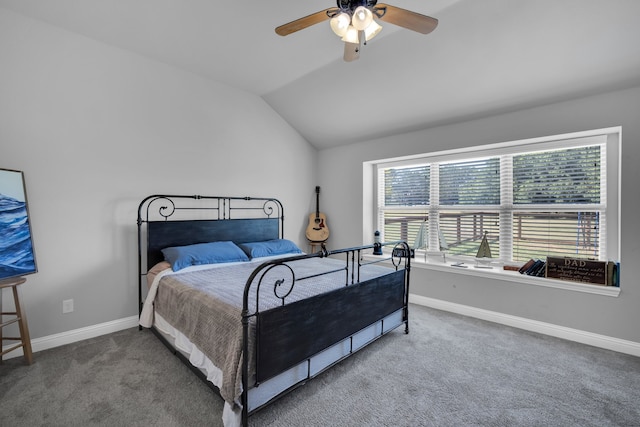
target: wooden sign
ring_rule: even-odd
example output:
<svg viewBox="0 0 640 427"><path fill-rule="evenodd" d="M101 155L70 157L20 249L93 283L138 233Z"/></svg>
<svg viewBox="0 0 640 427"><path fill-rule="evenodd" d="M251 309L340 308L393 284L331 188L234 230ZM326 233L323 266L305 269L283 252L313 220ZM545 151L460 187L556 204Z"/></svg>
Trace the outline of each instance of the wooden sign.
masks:
<svg viewBox="0 0 640 427"><path fill-rule="evenodd" d="M546 270L546 277L549 278L602 285L607 285L607 263L603 261L597 261L574 258L552 257L547 257Z"/></svg>

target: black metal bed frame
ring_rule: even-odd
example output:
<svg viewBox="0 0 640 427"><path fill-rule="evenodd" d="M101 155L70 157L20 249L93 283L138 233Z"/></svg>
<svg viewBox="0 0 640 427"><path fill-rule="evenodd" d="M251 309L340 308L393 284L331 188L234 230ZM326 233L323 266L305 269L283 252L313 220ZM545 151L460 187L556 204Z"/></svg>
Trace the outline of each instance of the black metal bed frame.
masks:
<svg viewBox="0 0 640 427"><path fill-rule="evenodd" d="M405 333L409 333L408 308L410 262L410 248L406 242L398 241L329 251L323 246L320 252L275 259L262 264L255 269L244 285L242 316L243 343L242 386L242 423L246 426L251 415L357 351L353 346L353 335L401 310ZM240 243L283 238L284 213L282 204L275 198L162 195L151 195L139 204L137 224L138 228L139 310L142 310L142 291L148 269L163 260L161 249L170 246L176 246L220 240L229 240ZM346 339L351 341L349 353L313 374L308 368L306 377L263 404L249 411L248 390L304 361L309 365L312 357ZM345 272L344 287L295 302L287 301L296 283L321 275L341 272ZM317 257L339 258L345 256L345 266L308 277L297 277L292 265L299 260ZM378 263L389 260L395 267L390 274L364 281L359 280L362 266ZM262 287L269 287L281 302L281 306L261 311L258 296ZM371 249L380 249L381 245L393 248L390 256L381 256L371 261L363 262L363 255ZM250 322L255 322L255 340L253 373L256 382L250 384ZM382 324L381 333L370 341L376 340L396 327L386 330ZM170 343L152 328L155 334L175 352ZM255 292L255 308L250 308L249 298ZM181 213L197 218L183 220ZM201 378L206 379L196 368L190 366ZM278 280L273 280L273 273L277 271ZM188 359L179 357L189 365Z"/></svg>

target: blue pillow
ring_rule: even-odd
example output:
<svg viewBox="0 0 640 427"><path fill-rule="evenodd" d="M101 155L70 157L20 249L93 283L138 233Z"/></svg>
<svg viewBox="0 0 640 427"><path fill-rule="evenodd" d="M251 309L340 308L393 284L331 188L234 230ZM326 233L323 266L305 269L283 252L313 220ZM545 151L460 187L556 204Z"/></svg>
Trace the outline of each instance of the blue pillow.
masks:
<svg viewBox="0 0 640 427"><path fill-rule="evenodd" d="M298 248L296 244L289 240L285 239L276 239L272 240L239 244L238 246L251 258L255 258L285 254L299 254L303 252Z"/></svg>
<svg viewBox="0 0 640 427"><path fill-rule="evenodd" d="M231 241L221 241L217 242L203 243L185 246L171 247L162 249L165 260L171 264L173 271L177 271L193 265L210 264L243 261L249 261L249 259L243 251Z"/></svg>

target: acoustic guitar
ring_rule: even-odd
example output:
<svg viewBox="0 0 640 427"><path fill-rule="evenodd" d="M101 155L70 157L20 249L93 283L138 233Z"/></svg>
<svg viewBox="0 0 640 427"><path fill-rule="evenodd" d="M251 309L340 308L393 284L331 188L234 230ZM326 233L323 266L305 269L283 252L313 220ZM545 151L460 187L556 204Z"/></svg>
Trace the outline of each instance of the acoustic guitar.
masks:
<svg viewBox="0 0 640 427"><path fill-rule="evenodd" d="M306 236L309 241L314 242L325 242L329 237L329 230L326 222L326 218L325 214L320 212L319 201L320 187L316 186L316 212L309 215L309 223L306 230Z"/></svg>

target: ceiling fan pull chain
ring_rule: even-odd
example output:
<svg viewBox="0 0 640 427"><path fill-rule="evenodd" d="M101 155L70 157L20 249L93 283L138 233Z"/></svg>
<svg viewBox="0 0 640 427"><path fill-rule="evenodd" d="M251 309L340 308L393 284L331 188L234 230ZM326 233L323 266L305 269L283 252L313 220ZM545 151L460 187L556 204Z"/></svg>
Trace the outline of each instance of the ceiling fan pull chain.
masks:
<svg viewBox="0 0 640 427"><path fill-rule="evenodd" d="M360 30L359 32L358 30L358 37L361 42L362 40L362 44L364 45L367 45L367 40L365 37L365 32L364 30Z"/></svg>

